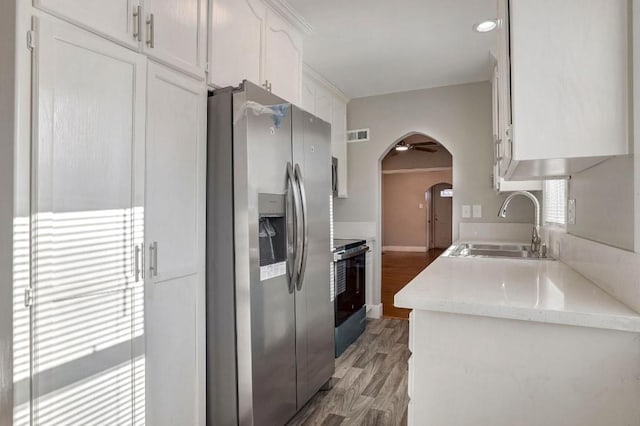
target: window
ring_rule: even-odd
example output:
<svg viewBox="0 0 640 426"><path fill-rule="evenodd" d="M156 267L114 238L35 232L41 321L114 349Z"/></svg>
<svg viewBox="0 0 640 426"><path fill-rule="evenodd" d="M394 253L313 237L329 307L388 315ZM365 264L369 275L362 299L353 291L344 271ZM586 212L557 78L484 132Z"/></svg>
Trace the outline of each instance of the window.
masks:
<svg viewBox="0 0 640 426"><path fill-rule="evenodd" d="M564 226L566 225L567 203L567 180L558 179L556 180L547 180L544 184L543 202L544 214L544 223Z"/></svg>

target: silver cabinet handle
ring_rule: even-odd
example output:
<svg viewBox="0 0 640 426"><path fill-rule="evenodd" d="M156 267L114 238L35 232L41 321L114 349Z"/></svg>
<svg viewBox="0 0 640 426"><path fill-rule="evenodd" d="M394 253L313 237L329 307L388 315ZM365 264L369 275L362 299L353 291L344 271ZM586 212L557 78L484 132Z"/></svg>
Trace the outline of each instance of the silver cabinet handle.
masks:
<svg viewBox="0 0 640 426"><path fill-rule="evenodd" d="M148 34L146 43L150 48L154 48L154 38L155 40L154 34L155 30L154 29L154 15L155 14L151 13L146 23L148 27Z"/></svg>
<svg viewBox="0 0 640 426"><path fill-rule="evenodd" d="M267 80L264 81L266 82L262 85L267 91L272 92L272 84Z"/></svg>
<svg viewBox="0 0 640 426"><path fill-rule="evenodd" d="M158 243L154 241L150 246L149 250L150 254L149 269L151 276L157 276L158 274L158 263L157 265L158 259Z"/></svg>
<svg viewBox="0 0 640 426"><path fill-rule="evenodd" d="M141 273L140 267L141 259L140 260L141 251L141 247L137 244L134 249L134 260L135 278L135 282L139 282Z"/></svg>
<svg viewBox="0 0 640 426"><path fill-rule="evenodd" d="M293 232L295 236L295 240L293 244L293 262L289 261L288 267L289 279L289 292L292 293L296 287L299 276L299 264L301 260L302 250L302 234L300 231L301 220L300 215L302 209L300 195L294 173L291 163L287 163L287 174L288 186L287 191L292 191L294 203L292 216L294 223L294 228Z"/></svg>
<svg viewBox="0 0 640 426"><path fill-rule="evenodd" d="M302 230L303 234L302 239L302 252L299 269L297 286L298 290L301 290L305 273L307 260L308 238L308 212L306 192L303 178L298 164L295 165L295 176L299 188L302 205Z"/></svg>
<svg viewBox="0 0 640 426"><path fill-rule="evenodd" d="M142 20L141 6L139 5L134 8L133 15L133 23L134 27L133 34L133 38L138 41L142 40L141 24L142 24L141 20Z"/></svg>

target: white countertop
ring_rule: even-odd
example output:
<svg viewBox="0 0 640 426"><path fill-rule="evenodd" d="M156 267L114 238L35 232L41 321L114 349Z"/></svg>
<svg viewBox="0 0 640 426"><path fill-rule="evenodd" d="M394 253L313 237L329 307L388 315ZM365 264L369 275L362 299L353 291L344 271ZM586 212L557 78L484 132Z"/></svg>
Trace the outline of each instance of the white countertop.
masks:
<svg viewBox="0 0 640 426"><path fill-rule="evenodd" d="M394 303L397 307L521 320L640 332L640 315L606 293L590 281L560 261L549 261L483 258L440 257L418 275L411 282L395 295Z"/></svg>

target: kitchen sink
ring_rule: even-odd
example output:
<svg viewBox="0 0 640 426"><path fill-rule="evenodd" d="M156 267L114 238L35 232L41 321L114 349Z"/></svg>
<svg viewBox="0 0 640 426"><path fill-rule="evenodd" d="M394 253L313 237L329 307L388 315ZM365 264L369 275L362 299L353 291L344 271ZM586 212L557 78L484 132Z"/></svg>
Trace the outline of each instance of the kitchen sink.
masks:
<svg viewBox="0 0 640 426"><path fill-rule="evenodd" d="M539 257L539 255L530 251L530 246L517 244L481 244L465 243L452 246L442 255L446 257L473 257L496 258L528 259L535 260L554 260L549 257Z"/></svg>

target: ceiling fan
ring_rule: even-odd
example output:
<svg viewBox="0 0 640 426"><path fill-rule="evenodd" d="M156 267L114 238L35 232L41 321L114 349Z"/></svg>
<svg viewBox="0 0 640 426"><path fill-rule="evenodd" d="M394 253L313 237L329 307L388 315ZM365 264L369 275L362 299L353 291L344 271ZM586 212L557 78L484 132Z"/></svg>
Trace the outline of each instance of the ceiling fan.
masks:
<svg viewBox="0 0 640 426"><path fill-rule="evenodd" d="M425 147L428 146L433 146L434 148L438 144L434 142L420 142L411 144L407 144L404 140L398 143L395 148L389 155L397 155L397 153L405 151L412 150L427 152L432 153L437 152L437 150L433 148Z"/></svg>

